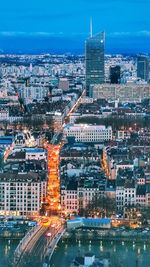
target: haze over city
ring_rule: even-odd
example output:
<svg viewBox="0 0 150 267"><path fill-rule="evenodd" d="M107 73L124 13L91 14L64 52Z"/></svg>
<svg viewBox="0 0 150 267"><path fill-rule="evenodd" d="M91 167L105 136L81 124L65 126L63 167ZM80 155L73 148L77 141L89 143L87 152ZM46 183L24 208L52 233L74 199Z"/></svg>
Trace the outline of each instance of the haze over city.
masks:
<svg viewBox="0 0 150 267"><path fill-rule="evenodd" d="M34 0L30 1L28 0L20 4L20 0L10 1L2 1L0 12L0 48L1 52L22 53L29 53L55 52L59 53L70 52L79 54L84 52L84 41L89 35L89 25L90 17L93 16L93 32L96 33L104 30L106 33L106 53L137 53L150 53L150 22L149 18L150 2L149 0L109 0L105 1L93 0L80 0L74 1L64 0L53 1L43 0L45 1Z"/></svg>

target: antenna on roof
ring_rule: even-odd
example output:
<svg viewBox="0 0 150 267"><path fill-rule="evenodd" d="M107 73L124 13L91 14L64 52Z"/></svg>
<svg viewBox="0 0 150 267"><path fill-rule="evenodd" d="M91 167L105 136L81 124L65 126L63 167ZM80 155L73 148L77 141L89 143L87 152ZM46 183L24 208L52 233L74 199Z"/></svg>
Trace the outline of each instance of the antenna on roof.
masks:
<svg viewBox="0 0 150 267"><path fill-rule="evenodd" d="M92 16L90 19L90 36L92 39L93 33L93 29Z"/></svg>

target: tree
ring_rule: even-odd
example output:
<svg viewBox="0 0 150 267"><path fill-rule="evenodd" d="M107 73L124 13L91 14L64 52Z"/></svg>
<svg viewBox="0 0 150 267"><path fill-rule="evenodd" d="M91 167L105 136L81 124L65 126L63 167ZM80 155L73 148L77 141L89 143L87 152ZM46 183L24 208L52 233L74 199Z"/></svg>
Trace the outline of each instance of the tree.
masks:
<svg viewBox="0 0 150 267"><path fill-rule="evenodd" d="M96 194L93 198L89 203L86 208L81 210L80 213L84 214L84 216L92 216L97 215L101 217L109 217L114 214L115 214L116 210L116 203L115 199L110 198L105 196L103 196Z"/></svg>
<svg viewBox="0 0 150 267"><path fill-rule="evenodd" d="M51 128L53 131L54 126L53 119L52 117L46 117L46 121L45 121L49 128Z"/></svg>
<svg viewBox="0 0 150 267"><path fill-rule="evenodd" d="M34 130L41 130L42 125L43 127L44 121L42 118L34 118L36 119L32 119L32 126Z"/></svg>
<svg viewBox="0 0 150 267"><path fill-rule="evenodd" d="M106 118L100 118L95 116L89 117L82 117L76 120L76 123L80 123L84 124L84 123L88 124L105 125L106 127L111 125L114 130L124 129L128 129L131 127L133 128L134 125L136 125L136 129L142 128L146 127L144 126L150 127L150 119L148 123L148 121L142 118L133 117L126 116L128 115L123 115L119 116L118 114L114 114L110 116L109 116Z"/></svg>
<svg viewBox="0 0 150 267"><path fill-rule="evenodd" d="M143 224L147 224L148 222L149 220L150 222L150 207L143 207L140 212L141 212L142 225Z"/></svg>

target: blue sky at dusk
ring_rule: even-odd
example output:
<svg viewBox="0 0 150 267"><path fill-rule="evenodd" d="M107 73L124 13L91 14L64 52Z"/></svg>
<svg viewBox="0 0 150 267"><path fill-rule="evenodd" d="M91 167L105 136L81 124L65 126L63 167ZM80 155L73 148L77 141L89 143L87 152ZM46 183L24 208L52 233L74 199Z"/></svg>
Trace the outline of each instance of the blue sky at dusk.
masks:
<svg viewBox="0 0 150 267"><path fill-rule="evenodd" d="M82 0L59 0L55 1L47 0L28 0L24 1L16 0L7 0L1 2L0 13L0 49L4 50L29 51L60 51L84 51L84 40L89 36L89 25L90 17L93 16L93 32L96 33L105 29L106 35L106 51L122 52L126 53L131 52L150 52L150 0Z"/></svg>

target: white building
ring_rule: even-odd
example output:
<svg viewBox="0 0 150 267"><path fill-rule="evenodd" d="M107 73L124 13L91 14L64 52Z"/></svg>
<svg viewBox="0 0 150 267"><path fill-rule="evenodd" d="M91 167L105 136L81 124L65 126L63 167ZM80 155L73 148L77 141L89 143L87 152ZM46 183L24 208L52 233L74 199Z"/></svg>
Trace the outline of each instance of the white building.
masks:
<svg viewBox="0 0 150 267"><path fill-rule="evenodd" d="M118 211L122 211L124 206L124 183L122 184L121 182L117 185L116 190L116 201L117 209Z"/></svg>
<svg viewBox="0 0 150 267"><path fill-rule="evenodd" d="M30 87L23 86L25 87L20 90L21 97L27 102L25 103L29 103L36 99L38 101L42 100L48 95L49 89L47 85L47 87L45 86L41 86L37 85L35 86L28 86Z"/></svg>
<svg viewBox="0 0 150 267"><path fill-rule="evenodd" d="M9 119L9 110L7 109L0 109L0 121L8 121Z"/></svg>
<svg viewBox="0 0 150 267"><path fill-rule="evenodd" d="M29 216L38 215L41 206L41 202L43 201L46 196L46 190L47 184L46 179L43 180L39 178L39 174L37 173L22 173L18 174L14 173L1 173L0 176L0 215L24 215Z"/></svg>
<svg viewBox="0 0 150 267"><path fill-rule="evenodd" d="M46 160L47 156L46 154L46 150L45 150L41 148L27 148L25 149L26 153L26 160L44 160L42 159Z"/></svg>
<svg viewBox="0 0 150 267"><path fill-rule="evenodd" d="M70 181L72 182L68 184L67 188L62 188L61 191L61 206L62 210L65 214L69 214L78 213L83 210L86 209L89 204L90 203L95 200L96 197L102 197L102 199L105 195L105 188L104 186L100 186L96 183L93 183L93 181L88 181L91 182L87 185L89 186L82 184L83 183L77 185L77 182Z"/></svg>
<svg viewBox="0 0 150 267"><path fill-rule="evenodd" d="M89 103L93 103L94 99L93 101L93 98L87 97L85 96L81 98L81 102L82 104Z"/></svg>
<svg viewBox="0 0 150 267"><path fill-rule="evenodd" d="M131 181L126 180L122 179L117 182L116 191L116 200L117 208L119 211L123 210L124 207L135 206L136 204L137 199L136 198L136 189L135 184L133 180Z"/></svg>
<svg viewBox="0 0 150 267"><path fill-rule="evenodd" d="M96 126L84 124L77 124L71 125L69 124L65 126L64 131L64 137L75 137L75 140L78 142L101 142L105 141L113 139L112 138L112 127L108 127L97 125Z"/></svg>
<svg viewBox="0 0 150 267"><path fill-rule="evenodd" d="M86 208L89 204L90 202L94 201L94 200L97 196L100 197L104 197L105 193L106 192L102 191L98 188L95 187L97 186L92 186L88 187L79 187L78 190L78 194L79 208L80 212L82 209L86 209Z"/></svg>
<svg viewBox="0 0 150 267"><path fill-rule="evenodd" d="M79 209L78 204L77 194L77 190L73 190L63 189L61 191L61 206L62 210L64 213L69 214L78 213Z"/></svg>
<svg viewBox="0 0 150 267"><path fill-rule="evenodd" d="M77 189L77 182L73 182L71 183L66 187L68 188L62 188L61 191L61 207L62 211L66 214L69 214L78 213L79 208L78 205L78 199L77 194L78 196Z"/></svg>

